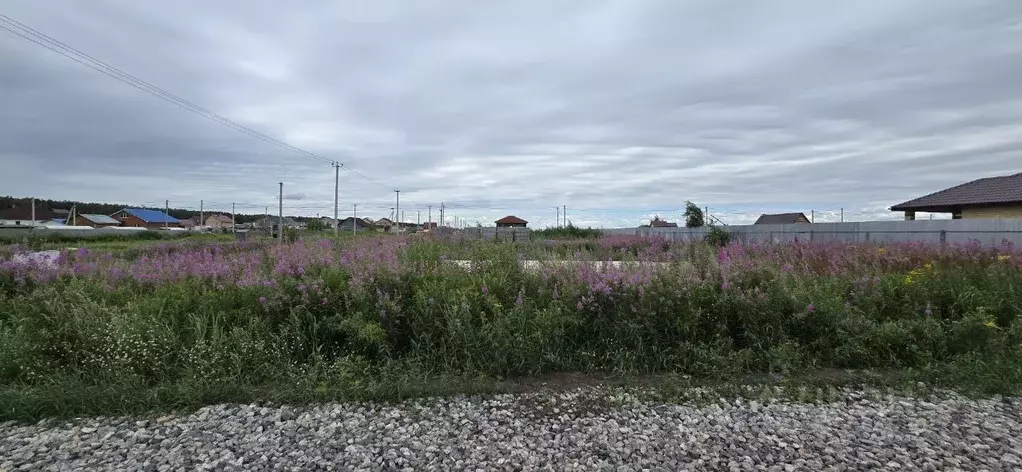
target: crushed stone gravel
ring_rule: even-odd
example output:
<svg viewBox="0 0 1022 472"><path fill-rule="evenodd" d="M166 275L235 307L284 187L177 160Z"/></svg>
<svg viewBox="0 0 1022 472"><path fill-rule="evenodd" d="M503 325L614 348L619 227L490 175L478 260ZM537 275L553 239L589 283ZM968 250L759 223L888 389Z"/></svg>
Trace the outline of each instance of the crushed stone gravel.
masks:
<svg viewBox="0 0 1022 472"><path fill-rule="evenodd" d="M683 470L744 470L786 471L801 470L1022 470L1022 401L1011 398L970 399L952 394L909 397L858 390L843 390L826 402L800 403L795 401L736 398L686 403L665 403L647 395L597 387L481 397L425 398L393 404L344 403L303 406L215 405L187 414L150 417L45 420L35 425L0 423L0 471L29 470L120 470L143 471L216 470L335 470L339 471L500 470L672 471Z"/></svg>

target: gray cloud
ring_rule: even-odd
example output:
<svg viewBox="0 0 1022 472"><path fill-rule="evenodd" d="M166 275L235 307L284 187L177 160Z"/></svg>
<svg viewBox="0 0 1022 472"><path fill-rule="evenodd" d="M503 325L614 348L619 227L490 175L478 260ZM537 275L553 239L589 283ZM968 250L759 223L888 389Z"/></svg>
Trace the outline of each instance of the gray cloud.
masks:
<svg viewBox="0 0 1022 472"><path fill-rule="evenodd" d="M712 1L518 2L305 2L299 7L266 1L141 3L121 0L51 4L12 0L0 12L245 125L350 166L373 180L342 172L341 208L381 218L395 206L393 188L401 188L401 208L424 220L444 202L448 215L486 223L511 212L542 226L553 222L557 205L566 205L575 224L630 227L654 215L678 219L685 200L697 201L728 222L749 222L761 211L816 210L819 218L873 219L894 217L887 206L972 178L1022 171L1022 5L1008 1L979 2L871 1L843 4L805 0L758 6ZM333 170L326 164L214 124L0 30L0 193L136 203L171 201L174 206L239 206L239 211L262 212L276 203L278 181L304 198L286 203L288 213L333 214Z"/></svg>

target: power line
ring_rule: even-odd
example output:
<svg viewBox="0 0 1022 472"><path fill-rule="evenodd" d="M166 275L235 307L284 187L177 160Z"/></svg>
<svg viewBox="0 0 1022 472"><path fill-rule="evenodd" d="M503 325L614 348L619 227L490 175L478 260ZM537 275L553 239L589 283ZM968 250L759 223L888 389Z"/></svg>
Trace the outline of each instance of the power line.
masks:
<svg viewBox="0 0 1022 472"><path fill-rule="evenodd" d="M348 171L370 182L389 187L385 184L369 177L364 174L337 161L292 145L229 119L185 99L102 61L10 17L0 13L0 28L31 42L135 88L172 104L260 140L327 163L339 165Z"/></svg>

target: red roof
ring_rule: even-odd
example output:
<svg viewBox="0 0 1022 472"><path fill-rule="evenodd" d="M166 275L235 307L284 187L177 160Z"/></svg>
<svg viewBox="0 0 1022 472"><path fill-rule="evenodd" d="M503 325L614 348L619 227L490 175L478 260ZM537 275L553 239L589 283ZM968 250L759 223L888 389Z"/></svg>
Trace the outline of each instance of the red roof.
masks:
<svg viewBox="0 0 1022 472"><path fill-rule="evenodd" d="M512 215L508 215L500 219L495 222L497 224L527 224L528 222L522 219Z"/></svg>

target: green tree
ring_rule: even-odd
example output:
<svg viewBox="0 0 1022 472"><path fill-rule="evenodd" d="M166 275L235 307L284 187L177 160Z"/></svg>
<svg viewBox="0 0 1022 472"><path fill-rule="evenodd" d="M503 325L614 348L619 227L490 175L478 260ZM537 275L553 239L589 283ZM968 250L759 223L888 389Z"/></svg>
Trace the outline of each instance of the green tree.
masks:
<svg viewBox="0 0 1022 472"><path fill-rule="evenodd" d="M686 222L686 226L692 228L697 227L701 227L705 225L704 215L702 209L692 202L690 201L686 201L684 216Z"/></svg>
<svg viewBox="0 0 1022 472"><path fill-rule="evenodd" d="M318 218L310 219L307 223L307 229L311 231L321 231L327 229L327 224L322 220Z"/></svg>

